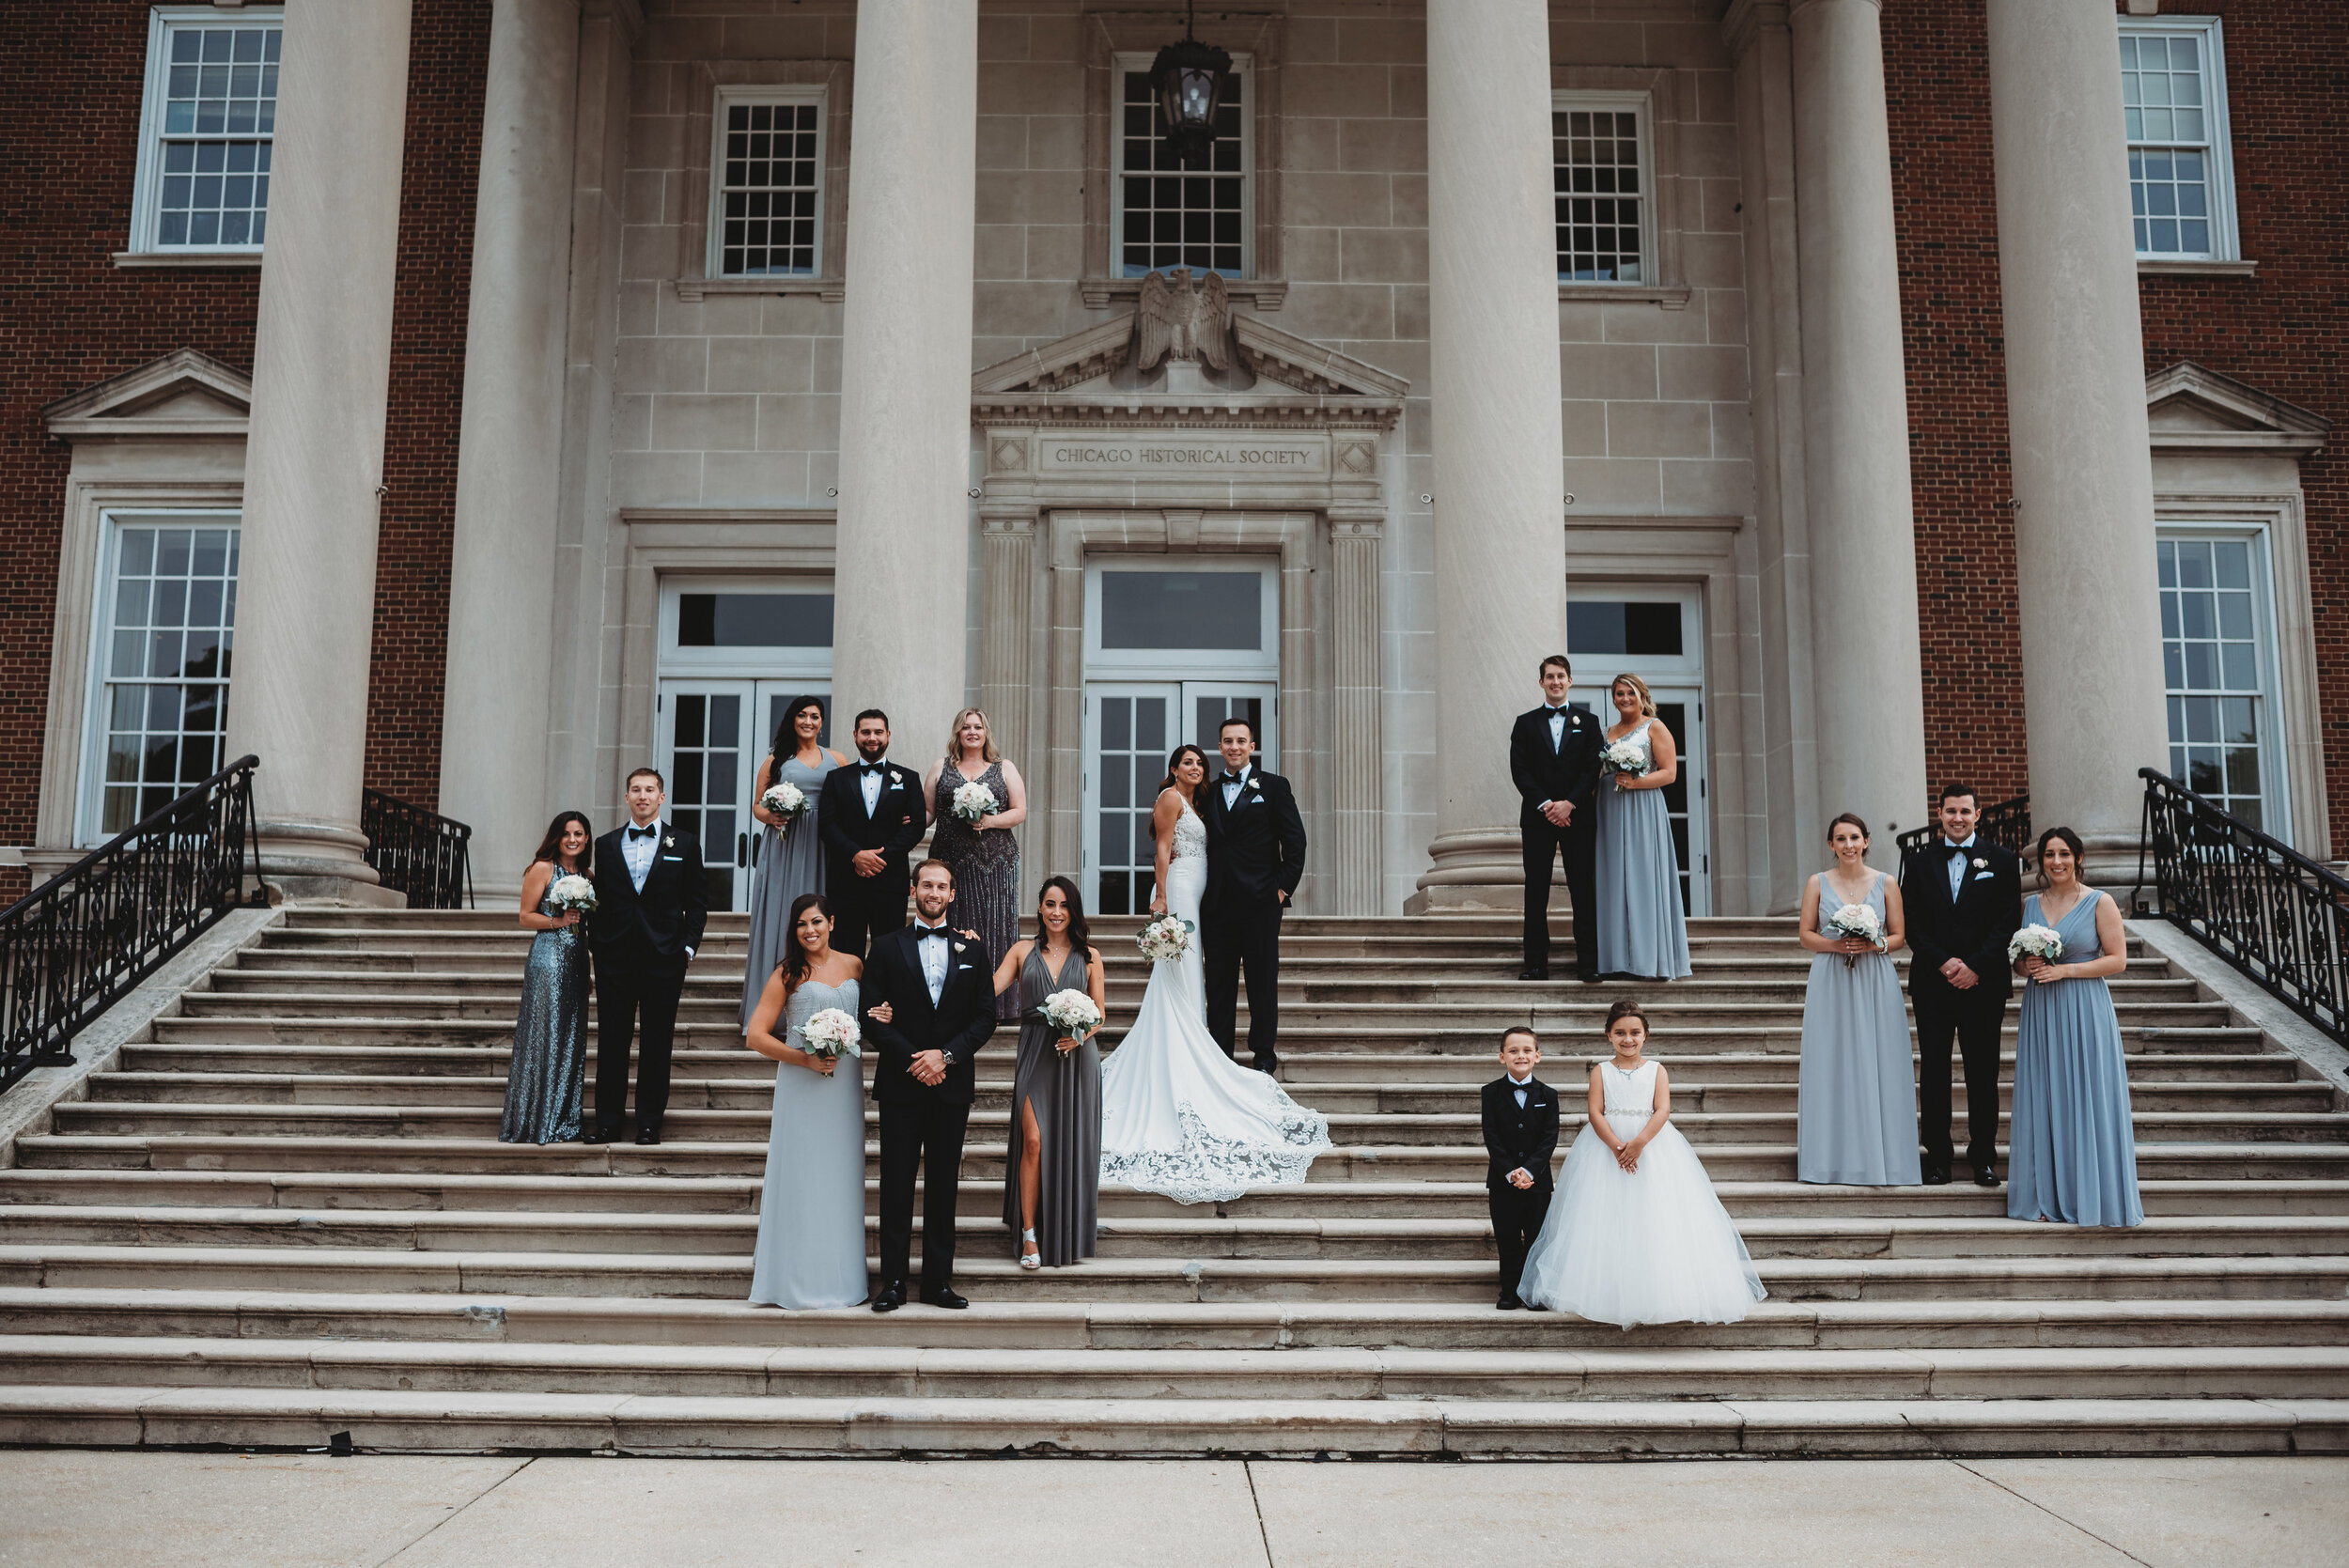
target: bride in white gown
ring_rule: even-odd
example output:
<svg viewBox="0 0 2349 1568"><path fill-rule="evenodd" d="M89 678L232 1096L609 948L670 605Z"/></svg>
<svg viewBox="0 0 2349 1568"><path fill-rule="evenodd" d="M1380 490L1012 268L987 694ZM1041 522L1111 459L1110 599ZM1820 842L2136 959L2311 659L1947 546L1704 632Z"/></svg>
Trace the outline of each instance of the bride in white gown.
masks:
<svg viewBox="0 0 2349 1568"><path fill-rule="evenodd" d="M1196 928L1207 868L1206 826L1190 803L1207 770L1205 753L1188 743L1176 750L1154 815L1159 894L1151 912L1169 911L1191 926L1192 939L1178 959L1155 963L1135 1024L1101 1066L1102 1129L1100 1180L1161 1193L1184 1203L1230 1200L1252 1188L1302 1184L1312 1160L1330 1147L1325 1117L1295 1103L1270 1075L1237 1064L1217 1044L1205 1024L1204 964Z"/></svg>

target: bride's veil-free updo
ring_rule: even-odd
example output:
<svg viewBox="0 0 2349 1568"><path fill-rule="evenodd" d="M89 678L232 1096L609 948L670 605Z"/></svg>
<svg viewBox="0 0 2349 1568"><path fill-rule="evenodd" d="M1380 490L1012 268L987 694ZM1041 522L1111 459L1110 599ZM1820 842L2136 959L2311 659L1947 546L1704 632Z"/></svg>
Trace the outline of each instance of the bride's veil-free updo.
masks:
<svg viewBox="0 0 2349 1568"><path fill-rule="evenodd" d="M1160 793L1175 784L1175 771L1186 752L1198 756L1204 771L1211 771L1211 765L1203 748L1196 744L1185 742L1179 745L1170 754L1166 775L1159 787Z"/></svg>

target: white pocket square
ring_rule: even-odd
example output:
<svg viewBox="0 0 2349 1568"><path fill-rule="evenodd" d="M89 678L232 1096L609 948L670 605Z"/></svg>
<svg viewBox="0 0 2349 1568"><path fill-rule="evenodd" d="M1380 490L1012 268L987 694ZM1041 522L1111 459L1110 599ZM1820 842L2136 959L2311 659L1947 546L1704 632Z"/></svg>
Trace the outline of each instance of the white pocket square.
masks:
<svg viewBox="0 0 2349 1568"><path fill-rule="evenodd" d="M681 862L683 857L676 855L666 855L661 857L662 861L673 862Z"/></svg>

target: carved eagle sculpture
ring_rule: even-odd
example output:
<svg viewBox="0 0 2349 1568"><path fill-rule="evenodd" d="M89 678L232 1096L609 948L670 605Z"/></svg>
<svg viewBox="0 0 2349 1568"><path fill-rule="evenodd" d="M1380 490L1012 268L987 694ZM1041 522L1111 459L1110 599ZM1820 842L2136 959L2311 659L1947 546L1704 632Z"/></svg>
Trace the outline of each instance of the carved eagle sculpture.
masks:
<svg viewBox="0 0 2349 1568"><path fill-rule="evenodd" d="M1142 282L1134 320L1134 336L1130 361L1134 368L1147 373L1168 360L1201 362L1220 372L1228 369L1229 303L1224 282L1218 272L1206 272L1202 283L1194 287L1190 268L1175 268L1170 277L1153 270Z"/></svg>

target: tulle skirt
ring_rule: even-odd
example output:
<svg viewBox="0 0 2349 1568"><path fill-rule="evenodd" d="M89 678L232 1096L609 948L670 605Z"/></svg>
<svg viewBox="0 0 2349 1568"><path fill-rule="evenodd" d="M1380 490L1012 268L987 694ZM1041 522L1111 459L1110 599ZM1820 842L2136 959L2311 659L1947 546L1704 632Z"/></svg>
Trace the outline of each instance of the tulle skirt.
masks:
<svg viewBox="0 0 2349 1568"><path fill-rule="evenodd" d="M1676 1127L1668 1123L1641 1155L1637 1172L1623 1172L1605 1142L1587 1126L1573 1142L1546 1219L1526 1261L1517 1295L1526 1302L1623 1327L1669 1322L1727 1323L1741 1320L1766 1293L1749 1253L1695 1153ZM1649 1117L1645 1111L1610 1116L1619 1139L1634 1137Z"/></svg>

